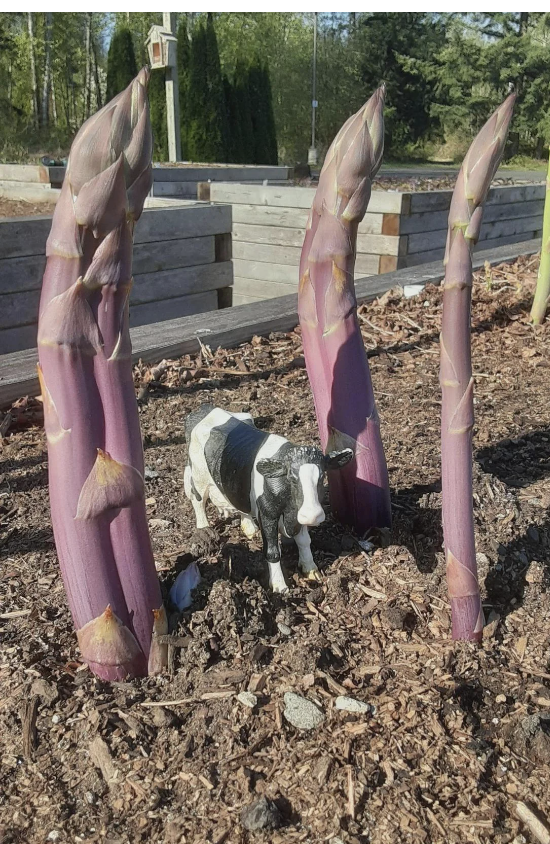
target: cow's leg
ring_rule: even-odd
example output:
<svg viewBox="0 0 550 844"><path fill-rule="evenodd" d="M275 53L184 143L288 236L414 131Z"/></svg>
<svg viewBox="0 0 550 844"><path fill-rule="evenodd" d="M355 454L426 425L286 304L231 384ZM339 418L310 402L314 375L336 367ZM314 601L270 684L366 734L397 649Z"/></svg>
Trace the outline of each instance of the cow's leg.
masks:
<svg viewBox="0 0 550 844"><path fill-rule="evenodd" d="M306 526L302 526L300 530L294 537L299 553L299 566L301 570L309 580L320 580L320 573L313 559L310 546L311 542L308 530Z"/></svg>
<svg viewBox="0 0 550 844"><path fill-rule="evenodd" d="M257 526L251 518L247 516L242 516L240 524L241 529L247 538L252 539L257 531Z"/></svg>
<svg viewBox="0 0 550 844"><path fill-rule="evenodd" d="M186 495L191 502L195 513L197 531L209 527L205 509L206 497L207 499L206 491L201 495L197 489L193 477L192 468L189 464L185 469L184 474L184 490Z"/></svg>
<svg viewBox="0 0 550 844"><path fill-rule="evenodd" d="M270 584L273 592L278 593L284 593L288 591L288 587L285 581L281 566L281 557L279 544L278 527L278 518L273 519L269 518L262 518L260 524L264 549L264 555L268 563Z"/></svg>

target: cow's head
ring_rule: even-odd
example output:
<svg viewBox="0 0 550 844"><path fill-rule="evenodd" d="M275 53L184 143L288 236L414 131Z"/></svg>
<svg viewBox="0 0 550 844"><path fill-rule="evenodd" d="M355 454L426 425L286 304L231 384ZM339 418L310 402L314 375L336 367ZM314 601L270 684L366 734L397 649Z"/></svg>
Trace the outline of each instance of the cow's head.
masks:
<svg viewBox="0 0 550 844"><path fill-rule="evenodd" d="M265 478L285 485L289 484L288 494L293 510L295 510L297 523L301 525L314 526L321 524L326 517L321 503L324 477L327 470L341 469L354 457L353 449L347 448L324 455L318 448L305 446L291 446L283 454L259 461L256 468Z"/></svg>

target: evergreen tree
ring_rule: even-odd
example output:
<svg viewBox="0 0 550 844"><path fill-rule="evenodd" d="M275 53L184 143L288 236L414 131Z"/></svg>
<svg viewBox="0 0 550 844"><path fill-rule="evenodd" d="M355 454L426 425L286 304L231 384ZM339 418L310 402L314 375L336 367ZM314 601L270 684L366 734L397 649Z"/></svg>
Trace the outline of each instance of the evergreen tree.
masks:
<svg viewBox="0 0 550 844"><path fill-rule="evenodd" d="M127 87L138 72L131 33L128 28L122 27L114 33L109 47L107 65L107 76L106 99L110 100Z"/></svg>
<svg viewBox="0 0 550 844"><path fill-rule="evenodd" d="M266 104L267 133L268 141L266 163L274 165L278 165L278 154L276 130L271 83L268 65L264 61L263 68L263 85Z"/></svg>
<svg viewBox="0 0 550 844"><path fill-rule="evenodd" d="M206 68L206 34L204 25L200 22L193 33L191 44L190 57L188 101L188 114L187 137L188 155L190 160L200 162L205 160L204 155L206 144L205 112L207 107L208 92Z"/></svg>
<svg viewBox="0 0 550 844"><path fill-rule="evenodd" d="M208 141L206 151L208 161L219 162L226 162L229 140L224 89L217 40L212 13L209 12L207 17L206 32L206 66L208 89L207 111L205 115L207 126L207 137Z"/></svg>
<svg viewBox="0 0 550 844"><path fill-rule="evenodd" d="M252 117L254 145L253 164L265 164L270 163L271 143L268 109L267 94L265 83L265 76L263 64L261 58L257 55L254 59L248 71L248 83Z"/></svg>
<svg viewBox="0 0 550 844"><path fill-rule="evenodd" d="M188 111L189 89L190 63L191 51L186 21L182 19L178 27L177 34L177 58L180 116L181 146L182 159L186 161L189 155L188 143L189 116Z"/></svg>
<svg viewBox="0 0 550 844"><path fill-rule="evenodd" d="M228 142L227 156L228 162L234 164L245 163L243 156L243 142L241 120L238 97L237 92L235 87L225 75L224 78L224 86L228 128Z"/></svg>
<svg viewBox="0 0 550 844"><path fill-rule="evenodd" d="M155 69L151 73L148 92L150 107L150 112L153 135L153 160L162 162L168 160L168 145L166 111L166 102L165 73L164 69Z"/></svg>
<svg viewBox="0 0 550 844"><path fill-rule="evenodd" d="M247 66L243 60L238 60L236 64L233 86L236 113L238 122L240 126L240 137L241 149L239 157L237 159L237 163L254 164L255 155L254 126L253 126L249 84L249 75Z"/></svg>

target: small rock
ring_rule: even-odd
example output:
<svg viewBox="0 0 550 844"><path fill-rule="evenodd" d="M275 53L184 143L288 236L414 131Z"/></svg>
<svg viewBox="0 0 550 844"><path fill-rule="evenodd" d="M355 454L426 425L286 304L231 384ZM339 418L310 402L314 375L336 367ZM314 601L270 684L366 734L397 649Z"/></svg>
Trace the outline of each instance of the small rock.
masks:
<svg viewBox="0 0 550 844"><path fill-rule="evenodd" d="M275 803L264 796L241 810L241 822L244 828L249 831L255 831L265 829L271 830L279 828L282 823L282 818L279 810Z"/></svg>
<svg viewBox="0 0 550 844"><path fill-rule="evenodd" d="M153 519L149 520L149 524L150 528L154 529L159 528L168 528L171 524L169 520L158 518Z"/></svg>
<svg viewBox="0 0 550 844"><path fill-rule="evenodd" d="M345 696L340 696L336 698L334 705L336 709L353 713L372 713L372 706L369 704L351 697Z"/></svg>
<svg viewBox="0 0 550 844"><path fill-rule="evenodd" d="M367 540L358 540L358 543L361 548L365 553L369 553L374 550L375 546L371 541Z"/></svg>
<svg viewBox="0 0 550 844"><path fill-rule="evenodd" d="M258 699L256 695L251 692L247 691L241 691L237 696L237 700L246 707L253 709L257 705Z"/></svg>
<svg viewBox="0 0 550 844"><path fill-rule="evenodd" d="M37 695L48 704L53 703L58 697L58 692L56 687L52 684L43 679L37 679L32 683L31 690L31 695Z"/></svg>
<svg viewBox="0 0 550 844"><path fill-rule="evenodd" d="M159 477L159 473L149 467L146 466L144 470L144 476L145 480L151 480Z"/></svg>
<svg viewBox="0 0 550 844"><path fill-rule="evenodd" d="M60 835L59 831L55 830L53 830L48 834L47 839L49 841L55 842L59 840L60 836Z"/></svg>
<svg viewBox="0 0 550 844"><path fill-rule="evenodd" d="M539 531L532 525L528 527L527 531L527 535L529 539L536 543L540 543L540 536Z"/></svg>
<svg viewBox="0 0 550 844"><path fill-rule="evenodd" d="M314 729L324 722L325 716L319 707L311 701L301 696L291 692L287 692L284 696L285 709L283 714L287 721L299 730L310 730Z"/></svg>
<svg viewBox="0 0 550 844"><path fill-rule="evenodd" d="M277 623L277 627L278 627L280 633L285 636L290 636L292 631L291 632L291 628L287 625L283 623Z"/></svg>
<svg viewBox="0 0 550 844"><path fill-rule="evenodd" d="M175 724L177 720L175 716L171 711L167 710L163 707L155 707L153 715L153 722L158 728L165 727L169 727Z"/></svg>

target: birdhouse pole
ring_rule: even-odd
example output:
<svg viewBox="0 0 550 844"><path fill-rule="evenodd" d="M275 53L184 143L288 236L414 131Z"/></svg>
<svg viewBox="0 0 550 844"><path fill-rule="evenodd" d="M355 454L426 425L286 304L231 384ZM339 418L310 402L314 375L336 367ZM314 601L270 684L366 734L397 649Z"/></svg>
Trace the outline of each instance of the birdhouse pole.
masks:
<svg viewBox="0 0 550 844"><path fill-rule="evenodd" d="M166 101L168 145L169 162L176 162L181 160L181 147L179 101L177 61L176 49L172 49L170 53L165 72ZM163 13L163 28L175 37L176 29L175 13Z"/></svg>

